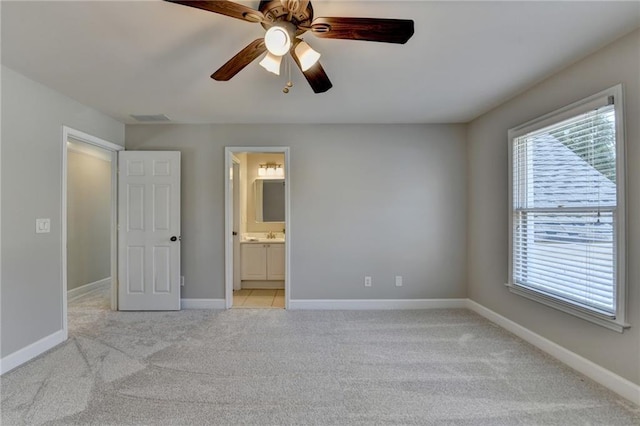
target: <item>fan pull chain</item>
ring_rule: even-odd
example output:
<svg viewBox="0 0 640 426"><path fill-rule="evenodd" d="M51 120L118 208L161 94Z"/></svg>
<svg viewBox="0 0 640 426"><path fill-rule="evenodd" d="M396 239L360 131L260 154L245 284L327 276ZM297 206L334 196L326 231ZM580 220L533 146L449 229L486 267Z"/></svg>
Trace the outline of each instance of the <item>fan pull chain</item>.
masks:
<svg viewBox="0 0 640 426"><path fill-rule="evenodd" d="M287 69L287 71L288 79L284 88L283 89L283 93L288 94L290 90L293 86L293 84L291 80L291 59L287 56L285 59L285 65Z"/></svg>

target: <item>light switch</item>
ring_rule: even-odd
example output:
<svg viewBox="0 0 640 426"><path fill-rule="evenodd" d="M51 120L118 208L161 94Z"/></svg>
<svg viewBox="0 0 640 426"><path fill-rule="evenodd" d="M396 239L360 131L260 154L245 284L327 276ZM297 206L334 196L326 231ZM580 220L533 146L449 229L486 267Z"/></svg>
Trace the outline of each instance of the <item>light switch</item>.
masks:
<svg viewBox="0 0 640 426"><path fill-rule="evenodd" d="M50 219L48 218L39 218L37 219L36 220L36 233L49 233L50 231Z"/></svg>

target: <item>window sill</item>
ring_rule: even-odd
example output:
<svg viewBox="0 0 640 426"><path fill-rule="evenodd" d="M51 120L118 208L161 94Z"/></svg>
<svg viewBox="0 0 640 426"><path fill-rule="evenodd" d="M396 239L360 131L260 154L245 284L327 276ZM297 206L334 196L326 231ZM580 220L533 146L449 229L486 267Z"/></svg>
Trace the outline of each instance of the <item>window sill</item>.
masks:
<svg viewBox="0 0 640 426"><path fill-rule="evenodd" d="M506 285L510 292L561 311L606 328L622 334L625 329L630 328L630 325L624 322L621 322L616 319L607 318L572 306L563 302L557 301L552 298L527 289L517 285L507 283Z"/></svg>

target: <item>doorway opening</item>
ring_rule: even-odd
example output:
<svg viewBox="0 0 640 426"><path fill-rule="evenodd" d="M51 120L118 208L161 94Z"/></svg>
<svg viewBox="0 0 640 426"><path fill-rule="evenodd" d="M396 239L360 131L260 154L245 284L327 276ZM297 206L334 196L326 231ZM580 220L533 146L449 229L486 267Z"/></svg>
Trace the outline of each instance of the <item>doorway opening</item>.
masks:
<svg viewBox="0 0 640 426"><path fill-rule="evenodd" d="M289 227L290 213L290 198L289 147L225 147L225 308L288 308L291 292L290 271L290 250L291 232Z"/></svg>
<svg viewBox="0 0 640 426"><path fill-rule="evenodd" d="M116 310L118 306L117 293L117 152L125 148L71 128L63 126L62 195L62 293L63 329L66 340L68 336L68 300L95 296L108 299L108 308Z"/></svg>

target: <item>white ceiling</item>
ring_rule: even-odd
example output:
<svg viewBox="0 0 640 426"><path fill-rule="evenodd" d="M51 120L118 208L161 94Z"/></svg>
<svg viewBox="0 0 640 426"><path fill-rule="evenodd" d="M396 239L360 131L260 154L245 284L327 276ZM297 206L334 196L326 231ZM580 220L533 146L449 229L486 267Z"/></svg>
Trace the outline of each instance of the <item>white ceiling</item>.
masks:
<svg viewBox="0 0 640 426"><path fill-rule="evenodd" d="M200 10L161 1L141 1L1 2L2 64L125 123L134 123L129 114L165 114L177 123L445 123L469 121L548 76L640 26L640 2L516 2L344 1L314 0L315 16L345 16L407 18L415 20L415 36L405 45L323 39L308 35L305 39L323 55L321 61L334 86L328 93L315 95L297 69L291 69L295 88L286 96L281 91L286 79L266 72L255 61L228 82L214 82L209 75L250 42L264 34L261 26ZM257 9L259 1L241 2Z"/></svg>

